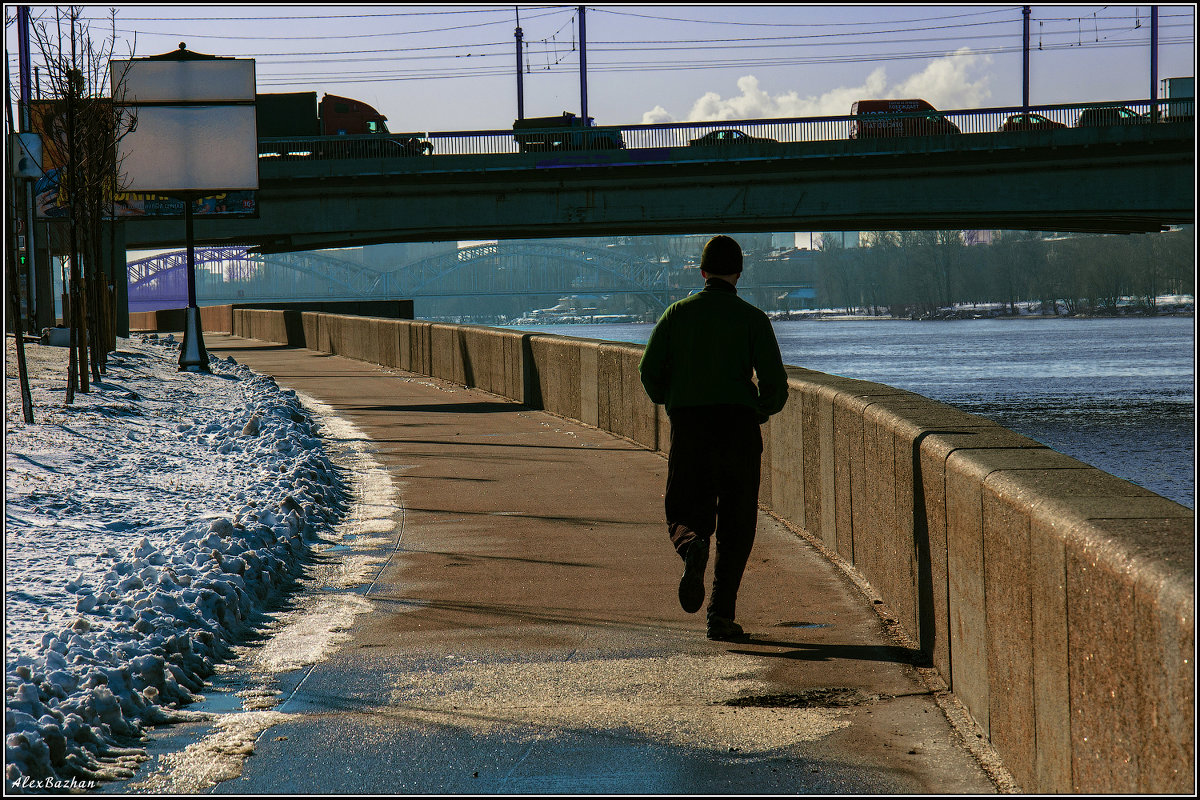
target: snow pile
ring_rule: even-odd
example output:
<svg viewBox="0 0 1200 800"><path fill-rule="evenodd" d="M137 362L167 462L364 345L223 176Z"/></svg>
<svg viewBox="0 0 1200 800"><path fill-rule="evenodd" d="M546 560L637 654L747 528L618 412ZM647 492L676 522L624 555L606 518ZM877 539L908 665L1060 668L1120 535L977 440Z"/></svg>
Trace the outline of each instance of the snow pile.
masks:
<svg viewBox="0 0 1200 800"><path fill-rule="evenodd" d="M12 373L6 387L6 778L13 787L52 786L54 781L126 778L144 754L135 744L145 725L177 719L234 640L259 621L258 613L276 601L303 567L311 545L346 512L346 485L328 456L313 418L292 392L232 361L210 357L211 375L177 372L178 344L154 337L121 341L104 378L70 408L62 406L65 348L29 346L36 424L24 426ZM16 374L11 344L7 371Z"/></svg>

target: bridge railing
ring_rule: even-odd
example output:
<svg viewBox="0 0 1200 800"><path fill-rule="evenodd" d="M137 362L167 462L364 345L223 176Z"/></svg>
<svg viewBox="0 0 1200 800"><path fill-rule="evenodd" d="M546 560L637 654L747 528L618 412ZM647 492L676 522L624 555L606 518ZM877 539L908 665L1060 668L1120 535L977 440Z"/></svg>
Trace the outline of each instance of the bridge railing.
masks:
<svg viewBox="0 0 1200 800"><path fill-rule="evenodd" d="M626 149L699 148L707 152L790 143L832 141L854 138L1035 131L1106 125L1122 125L1194 119L1194 101L1189 98L1014 107L816 117L602 126L588 130L598 134L597 142L621 141ZM388 135L340 136L259 140L260 159L283 160L393 158L403 157L426 158L430 155L491 155L521 152L511 129L452 132L418 132ZM587 149L578 129L547 129L546 133L558 133L562 144L551 149L562 151ZM727 131L737 131L729 139L711 135Z"/></svg>

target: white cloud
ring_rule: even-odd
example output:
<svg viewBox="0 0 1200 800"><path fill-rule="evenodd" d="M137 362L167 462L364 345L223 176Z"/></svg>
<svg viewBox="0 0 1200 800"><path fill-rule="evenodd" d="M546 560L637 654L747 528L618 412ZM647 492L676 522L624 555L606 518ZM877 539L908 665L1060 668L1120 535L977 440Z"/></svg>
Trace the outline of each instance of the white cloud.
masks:
<svg viewBox="0 0 1200 800"><path fill-rule="evenodd" d="M669 113L660 105L656 105L654 109L643 114L641 124L651 124L671 122L674 120Z"/></svg>
<svg viewBox="0 0 1200 800"><path fill-rule="evenodd" d="M794 90L772 95L760 86L760 80L751 74L739 78L737 86L741 94L727 99L714 91L707 92L694 102L683 121L711 121L745 119L847 115L854 101L862 99L922 98L943 109L979 107L990 97L990 74L981 71L991 63L991 56L972 54L967 47L955 53L932 61L921 71L895 82L889 81L884 66L874 69L860 85L836 88L819 95L802 96ZM657 104L653 110L642 115L644 124L677 121L663 106Z"/></svg>
<svg viewBox="0 0 1200 800"><path fill-rule="evenodd" d="M971 54L969 48L961 48L956 54L933 61L921 72L899 83L890 97L922 97L938 108L962 108L979 107L992 95L988 86L990 75L985 73L973 82L968 77L973 71L990 65L992 57Z"/></svg>

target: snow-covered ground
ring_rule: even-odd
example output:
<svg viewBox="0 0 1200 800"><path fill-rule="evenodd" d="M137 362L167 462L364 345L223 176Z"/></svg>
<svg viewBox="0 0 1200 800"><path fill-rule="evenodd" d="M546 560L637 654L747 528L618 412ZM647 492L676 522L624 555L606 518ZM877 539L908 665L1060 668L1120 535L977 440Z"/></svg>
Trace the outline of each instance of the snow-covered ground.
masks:
<svg viewBox="0 0 1200 800"><path fill-rule="evenodd" d="M211 375L178 372L178 342L151 336L119 340L102 381L64 408L67 348L28 345L35 424L22 422L13 341L7 343L5 402L5 673L6 788L29 791L87 787L90 780L127 777L145 754L128 743L149 725L187 716L177 709L189 703L233 643L292 585L314 546L347 513L348 480L330 456L317 419L292 392L230 360L211 358Z"/></svg>

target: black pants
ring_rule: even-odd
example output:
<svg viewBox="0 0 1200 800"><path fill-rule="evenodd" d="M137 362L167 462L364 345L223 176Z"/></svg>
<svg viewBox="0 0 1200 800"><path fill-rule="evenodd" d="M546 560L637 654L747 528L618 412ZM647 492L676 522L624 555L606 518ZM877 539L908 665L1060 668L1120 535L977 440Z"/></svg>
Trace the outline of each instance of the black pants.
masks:
<svg viewBox="0 0 1200 800"><path fill-rule="evenodd" d="M667 524L672 543L682 558L693 539L715 535L716 545L713 586L708 609L708 615L733 619L739 586L753 543L756 529L762 446L761 434L756 415L751 409L740 406L705 406L678 409L672 414L665 506Z"/></svg>

